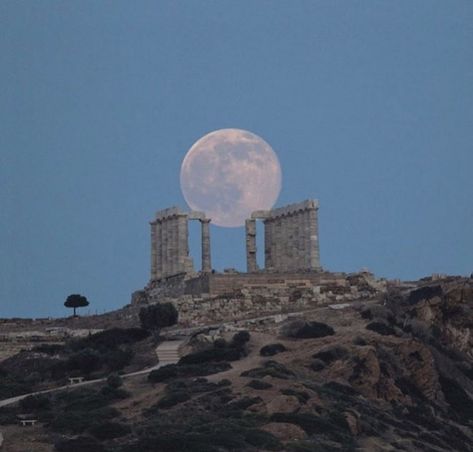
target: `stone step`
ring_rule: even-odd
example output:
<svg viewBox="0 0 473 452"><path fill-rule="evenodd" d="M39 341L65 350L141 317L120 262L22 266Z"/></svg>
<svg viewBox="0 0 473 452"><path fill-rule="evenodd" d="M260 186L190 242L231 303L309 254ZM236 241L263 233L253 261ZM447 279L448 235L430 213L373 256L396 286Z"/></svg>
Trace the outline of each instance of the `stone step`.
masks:
<svg viewBox="0 0 473 452"><path fill-rule="evenodd" d="M181 356L180 350L185 342L183 341L167 341L162 343L156 348L156 352L158 359L160 363L177 363Z"/></svg>

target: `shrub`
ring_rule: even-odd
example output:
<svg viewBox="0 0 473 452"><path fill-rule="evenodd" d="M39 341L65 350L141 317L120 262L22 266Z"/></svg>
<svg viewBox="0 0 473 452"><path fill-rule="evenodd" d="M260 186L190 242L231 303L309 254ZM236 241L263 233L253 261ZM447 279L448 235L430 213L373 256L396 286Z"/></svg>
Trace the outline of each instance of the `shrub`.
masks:
<svg viewBox="0 0 473 452"><path fill-rule="evenodd" d="M259 450L268 450L277 451L282 449L282 445L278 439L273 435L268 432L262 430L256 429L251 429L246 432L244 437L246 442L257 448Z"/></svg>
<svg viewBox="0 0 473 452"><path fill-rule="evenodd" d="M260 350L260 355L263 356L273 356L279 353L283 352L287 350L286 348L283 344L279 343L273 343L275 344L270 344L263 346Z"/></svg>
<svg viewBox="0 0 473 452"><path fill-rule="evenodd" d="M95 425L89 429L89 433L93 435L96 438L102 441L107 440L113 439L125 436L130 433L131 433L131 429L128 425L121 423L111 421L107 421Z"/></svg>
<svg viewBox="0 0 473 452"><path fill-rule="evenodd" d="M295 390L289 388L287 389L281 389L281 393L285 395L296 396L300 403L304 404L310 399L310 395L307 393L308 392Z"/></svg>
<svg viewBox="0 0 473 452"><path fill-rule="evenodd" d="M98 350L104 350L115 349L121 345L130 344L141 341L149 337L149 332L141 328L111 328L88 336L88 337L73 340L68 343L68 347L74 350L80 350L86 348L90 348Z"/></svg>
<svg viewBox="0 0 473 452"><path fill-rule="evenodd" d="M231 365L225 361L219 362L212 362L196 364L173 364L167 365L152 371L148 376L148 380L154 383L166 381L173 378L194 377L205 376L225 371L230 369Z"/></svg>
<svg viewBox="0 0 473 452"><path fill-rule="evenodd" d="M59 411L54 419L53 418L48 427L55 432L65 433L80 434L105 420L117 417L120 413L115 409L109 407L101 409L91 410L83 410L77 407L72 410L65 410L61 412Z"/></svg>
<svg viewBox="0 0 473 452"><path fill-rule="evenodd" d="M121 370L125 367L130 364L134 354L131 349L122 349L118 348L110 351L103 355L103 360L107 366L111 371L116 371Z"/></svg>
<svg viewBox="0 0 473 452"><path fill-rule="evenodd" d="M454 411L463 419L468 420L473 419L473 402L472 400L461 386L454 380L439 375L439 381L446 400Z"/></svg>
<svg viewBox="0 0 473 452"><path fill-rule="evenodd" d="M51 405L50 398L46 395L38 394L40 395L32 395L20 400L19 404L22 410L27 411L35 411L46 410L50 409Z"/></svg>
<svg viewBox="0 0 473 452"><path fill-rule="evenodd" d="M235 334L232 339L232 343L235 347L239 348L244 346L250 339L250 333L247 331L240 331Z"/></svg>
<svg viewBox="0 0 473 452"><path fill-rule="evenodd" d="M325 362L319 359L315 359L309 366L312 370L317 372L323 370L326 366Z"/></svg>
<svg viewBox="0 0 473 452"><path fill-rule="evenodd" d="M325 364L329 364L346 356L348 352L344 347L335 346L320 351L314 354L312 358L323 361Z"/></svg>
<svg viewBox="0 0 473 452"><path fill-rule="evenodd" d="M395 333L394 329L390 326L384 323L380 322L370 322L366 327L366 329L370 330L382 335L394 335Z"/></svg>
<svg viewBox="0 0 473 452"><path fill-rule="evenodd" d="M250 381L246 386L253 388L253 389L262 390L268 389L273 387L270 383L263 381L254 379Z"/></svg>
<svg viewBox="0 0 473 452"><path fill-rule="evenodd" d="M177 365L175 364L171 364L161 367L150 372L148 376L148 380L153 383L162 382L172 378L176 378L178 376Z"/></svg>
<svg viewBox="0 0 473 452"><path fill-rule="evenodd" d="M307 322L298 320L291 323L285 327L283 332L287 337L300 338L319 338L335 334L334 330L329 326L323 323L318 322L314 321Z"/></svg>
<svg viewBox="0 0 473 452"><path fill-rule="evenodd" d="M80 437L69 439L62 439L58 441L55 445L55 450L59 452L106 452L105 447L99 443L96 439L88 436L78 436Z"/></svg>
<svg viewBox="0 0 473 452"><path fill-rule="evenodd" d="M173 304L169 302L165 303L157 303L141 309L139 313L139 317L142 328L149 330L153 330L174 325L178 320L178 312Z"/></svg>
<svg viewBox="0 0 473 452"><path fill-rule="evenodd" d="M67 368L70 370L77 370L82 373L87 375L94 371L99 369L102 365L102 361L99 353L93 349L87 348L77 352L70 356L67 362Z"/></svg>
<svg viewBox="0 0 473 452"><path fill-rule="evenodd" d="M64 351L64 345L58 344L40 344L40 345L33 347L32 351L35 352L42 353L50 355L56 355Z"/></svg>
<svg viewBox="0 0 473 452"><path fill-rule="evenodd" d="M183 403L191 398L191 394L186 391L172 391L167 394L159 400L155 406L160 409L167 409L172 407L180 403Z"/></svg>
<svg viewBox="0 0 473 452"><path fill-rule="evenodd" d="M123 384L123 380L120 375L119 375L115 373L110 375L109 375L107 379L107 385L112 388L116 389L122 386Z"/></svg>
<svg viewBox="0 0 473 452"><path fill-rule="evenodd" d="M258 378L262 378L267 375L274 377L274 378L287 379L295 374L289 370L282 364L275 361L267 361L264 365L264 367L256 368L245 371L240 374L244 377Z"/></svg>

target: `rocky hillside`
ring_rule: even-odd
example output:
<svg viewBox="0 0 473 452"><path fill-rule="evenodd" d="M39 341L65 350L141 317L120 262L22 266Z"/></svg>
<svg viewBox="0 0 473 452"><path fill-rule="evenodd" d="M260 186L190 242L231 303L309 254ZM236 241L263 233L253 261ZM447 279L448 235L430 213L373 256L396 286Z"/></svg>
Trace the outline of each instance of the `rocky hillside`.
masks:
<svg viewBox="0 0 473 452"><path fill-rule="evenodd" d="M124 380L123 385L117 379L89 388L26 399L20 406L0 408L0 428L5 438L4 451L141 451L260 451L271 450L294 451L473 451L473 278L452 278L421 280L409 288L391 285L377 300L353 304L343 309L322 308L302 319L249 332L250 336L231 333L210 343L194 339L193 352L176 365L166 366L150 374ZM15 414L27 411L34 413L40 421L40 425L28 429L14 426Z"/></svg>

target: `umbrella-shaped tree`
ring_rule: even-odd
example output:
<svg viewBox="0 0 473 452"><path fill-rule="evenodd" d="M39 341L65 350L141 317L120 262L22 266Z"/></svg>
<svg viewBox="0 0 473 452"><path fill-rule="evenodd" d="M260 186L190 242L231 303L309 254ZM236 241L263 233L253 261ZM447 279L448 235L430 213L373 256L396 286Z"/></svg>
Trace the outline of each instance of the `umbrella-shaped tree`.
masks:
<svg viewBox="0 0 473 452"><path fill-rule="evenodd" d="M67 298L64 304L66 307L75 309L74 310L74 312L73 316L76 317L76 309L80 307L84 307L89 305L89 302L86 297L79 294L72 294L67 297Z"/></svg>

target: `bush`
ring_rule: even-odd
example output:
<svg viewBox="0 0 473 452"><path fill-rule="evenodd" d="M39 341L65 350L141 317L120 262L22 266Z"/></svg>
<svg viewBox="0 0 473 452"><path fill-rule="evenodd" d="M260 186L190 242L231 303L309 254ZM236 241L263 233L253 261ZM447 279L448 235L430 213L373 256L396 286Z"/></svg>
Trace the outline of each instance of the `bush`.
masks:
<svg viewBox="0 0 473 452"><path fill-rule="evenodd" d="M154 383L163 382L169 379L173 378L177 378L178 374L177 365L175 364L170 364L165 366L161 367L150 372L148 376L149 381Z"/></svg>
<svg viewBox="0 0 473 452"><path fill-rule="evenodd" d="M241 376L245 377L258 378L262 378L268 375L275 378L287 379L291 376L294 376L294 373L286 368L284 365L279 363L275 361L267 361L264 365L264 367L251 369L241 373Z"/></svg>
<svg viewBox="0 0 473 452"><path fill-rule="evenodd" d="M305 404L310 398L310 396L307 392L295 390L289 388L287 389L280 389L282 390L280 392L284 395L288 395L297 397L297 398L301 404Z"/></svg>
<svg viewBox="0 0 473 452"><path fill-rule="evenodd" d="M223 339L217 339L213 344L213 346L204 350L188 354L179 360L179 364L197 364L213 362L228 361L235 361L240 359L247 354L245 344L249 341L250 335L246 330L235 334L232 340L229 344Z"/></svg>
<svg viewBox="0 0 473 452"><path fill-rule="evenodd" d="M390 326L384 323L380 322L370 322L366 327L366 329L370 330L382 335L394 335L395 333L394 329Z"/></svg>
<svg viewBox="0 0 473 452"><path fill-rule="evenodd" d="M76 370L82 373L87 375L94 371L99 369L102 365L102 361L99 353L91 348L87 348L77 352L70 356L68 360L66 365L69 370Z"/></svg>
<svg viewBox="0 0 473 452"><path fill-rule="evenodd" d="M71 439L62 439L58 441L55 445L55 450L59 452L106 452L105 447L99 443L96 439L88 436L81 436Z"/></svg>
<svg viewBox="0 0 473 452"><path fill-rule="evenodd" d="M103 361L111 371L117 371L121 370L128 365L129 365L134 355L133 351L130 349L122 349L118 348L110 351L103 355Z"/></svg>
<svg viewBox="0 0 473 452"><path fill-rule="evenodd" d="M278 439L273 435L268 432L262 430L256 429L251 429L246 432L244 437L246 442L257 448L259 450L268 450L277 451L282 449L282 445Z"/></svg>
<svg viewBox="0 0 473 452"><path fill-rule="evenodd" d="M32 351L34 352L47 354L50 355L56 355L64 351L65 348L64 345L56 344L40 344L40 345L33 347Z"/></svg>
<svg viewBox="0 0 473 452"><path fill-rule="evenodd" d="M273 356L287 350L285 346L283 344L279 343L273 343L275 344L270 344L263 346L260 350L260 355L263 356Z"/></svg>
<svg viewBox="0 0 473 452"><path fill-rule="evenodd" d="M108 376L107 381L107 385L112 388L115 389L116 389L122 386L123 384L123 380L120 375L116 374L112 374Z"/></svg>
<svg viewBox="0 0 473 452"><path fill-rule="evenodd" d="M285 327L283 332L287 337L300 338L319 338L335 334L334 330L329 326L323 323L318 322L314 321L307 322L298 320L291 323Z"/></svg>
<svg viewBox="0 0 473 452"><path fill-rule="evenodd" d="M462 420L469 420L473 419L473 401L461 386L454 380L439 375L439 381L446 400L454 411L459 415Z"/></svg>
<svg viewBox="0 0 473 452"><path fill-rule="evenodd" d="M250 333L247 331L240 331L235 334L232 339L232 345L238 348L240 348L244 346L250 339Z"/></svg>
<svg viewBox="0 0 473 452"><path fill-rule="evenodd" d="M143 340L150 336L149 332L141 328L111 328L88 336L88 337L72 340L68 343L67 347L72 350L77 351L83 350L85 348L93 349L104 353L110 350L114 350L123 345L132 344Z"/></svg>
<svg viewBox="0 0 473 452"><path fill-rule="evenodd" d="M348 352L344 347L336 346L330 348L322 350L314 354L312 358L323 361L325 364L329 364L346 356Z"/></svg>
<svg viewBox="0 0 473 452"><path fill-rule="evenodd" d="M50 398L46 395L38 394L40 395L32 395L20 400L19 404L22 410L27 411L36 411L47 410L51 408L51 403Z"/></svg>
<svg viewBox="0 0 473 452"><path fill-rule="evenodd" d="M100 423L118 416L119 412L115 409L110 407L92 410L84 410L74 406L74 409L59 411L54 419L50 422L49 427L53 432L80 434Z"/></svg>
<svg viewBox="0 0 473 452"><path fill-rule="evenodd" d="M250 381L246 386L253 388L253 389L262 390L268 389L273 387L270 383L263 381L254 379Z"/></svg>
<svg viewBox="0 0 473 452"><path fill-rule="evenodd" d="M159 400L155 406L160 409L167 409L172 407L180 403L183 403L191 398L191 394L186 391L172 391L167 394Z"/></svg>
<svg viewBox="0 0 473 452"><path fill-rule="evenodd" d="M212 362L196 364L173 364L167 365L152 371L148 376L148 380L153 383L163 382L173 378L200 377L222 372L230 369L231 365L225 361L219 362Z"/></svg>
<svg viewBox="0 0 473 452"><path fill-rule="evenodd" d="M107 440L113 439L125 436L131 432L131 428L127 425L122 423L107 421L98 424L89 429L89 433L93 435L96 438L102 441Z"/></svg>
<svg viewBox="0 0 473 452"><path fill-rule="evenodd" d="M315 359L309 366L312 370L317 372L323 370L326 366L325 362L319 359Z"/></svg>
<svg viewBox="0 0 473 452"><path fill-rule="evenodd" d="M171 326L177 323L178 319L178 312L173 304L169 302L165 303L157 303L141 309L139 313L139 317L142 328L149 330L153 330Z"/></svg>

